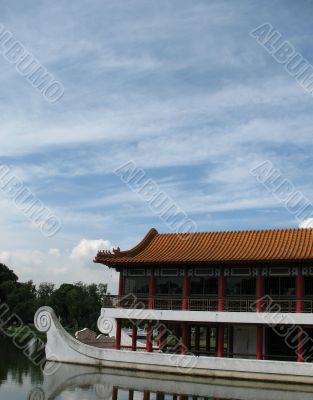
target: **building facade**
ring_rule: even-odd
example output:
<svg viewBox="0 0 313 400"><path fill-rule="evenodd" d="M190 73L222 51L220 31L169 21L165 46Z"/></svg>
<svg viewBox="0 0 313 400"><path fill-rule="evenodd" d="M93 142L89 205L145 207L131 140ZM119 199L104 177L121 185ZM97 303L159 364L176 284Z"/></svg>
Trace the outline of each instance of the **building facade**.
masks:
<svg viewBox="0 0 313 400"><path fill-rule="evenodd" d="M313 229L294 229L178 234L160 234L152 228L144 239L131 250L122 251L118 248L111 252L102 251L97 254L95 262L107 265L120 273L118 296L107 296L103 305L106 315L116 319L115 350L126 349L137 351L190 354L200 356L307 362L313 361L313 324L311 318L313 311ZM131 342L126 345L121 341L123 328L131 331ZM138 331L144 337L139 341Z"/></svg>

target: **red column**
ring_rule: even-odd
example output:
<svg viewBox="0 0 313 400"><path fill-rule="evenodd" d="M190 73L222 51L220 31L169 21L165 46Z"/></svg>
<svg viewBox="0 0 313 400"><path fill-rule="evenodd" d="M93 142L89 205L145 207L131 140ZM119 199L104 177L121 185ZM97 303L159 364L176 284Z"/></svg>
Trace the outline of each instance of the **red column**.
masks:
<svg viewBox="0 0 313 400"><path fill-rule="evenodd" d="M224 326L221 324L219 324L218 327L218 333L217 342L218 340L217 347L217 357L223 357L224 347Z"/></svg>
<svg viewBox="0 0 313 400"><path fill-rule="evenodd" d="M218 279L218 311L223 311L223 299L225 291L225 278L223 274L224 270L221 270L221 274ZM217 327L217 357L223 357L224 347L224 327L221 323Z"/></svg>
<svg viewBox="0 0 313 400"><path fill-rule="evenodd" d="M152 343L153 335L152 324L150 322L147 324L147 328L146 345L146 350L147 352L151 352L153 351L153 347Z"/></svg>
<svg viewBox="0 0 313 400"><path fill-rule="evenodd" d="M300 271L299 271L297 276L296 277L296 295L297 299L296 306L296 312L299 313L303 312L303 304L304 286L304 278Z"/></svg>
<svg viewBox="0 0 313 400"><path fill-rule="evenodd" d="M152 270L150 278L149 291L149 302L148 307L149 309L153 309L154 307L154 302L155 286L155 282L154 271Z"/></svg>
<svg viewBox="0 0 313 400"><path fill-rule="evenodd" d="M257 298L256 305L256 312L261 312L263 311L263 307L262 300L261 300L264 295L264 277L260 275L257 275L256 278L256 300Z"/></svg>
<svg viewBox="0 0 313 400"><path fill-rule="evenodd" d="M146 390L144 390L143 400L150 400L150 391Z"/></svg>
<svg viewBox="0 0 313 400"><path fill-rule="evenodd" d="M112 400L117 400L118 396L118 388L115 386L113 386L112 391Z"/></svg>
<svg viewBox="0 0 313 400"><path fill-rule="evenodd" d="M136 351L137 345L137 327L136 323L134 323L132 329L132 351Z"/></svg>
<svg viewBox="0 0 313 400"><path fill-rule="evenodd" d="M129 400L133 400L134 398L134 390L133 389L129 389L129 393L128 398Z"/></svg>
<svg viewBox="0 0 313 400"><path fill-rule="evenodd" d="M121 301L122 298L124 293L124 277L122 272L121 270L119 277L118 297L118 307L120 307L122 306ZM115 342L115 349L118 350L120 349L121 341L121 320L119 319L117 319L117 324Z"/></svg>
<svg viewBox="0 0 313 400"><path fill-rule="evenodd" d="M185 273L183 285L183 293L182 308L183 310L187 310L188 308L188 300L190 283L190 279L188 275L188 271L186 270L185 269Z"/></svg>
<svg viewBox="0 0 313 400"><path fill-rule="evenodd" d="M121 319L117 319L116 335L115 340L115 348L116 350L120 350L121 342Z"/></svg>
<svg viewBox="0 0 313 400"><path fill-rule="evenodd" d="M188 334L189 328L188 323L184 322L183 324L182 322L182 341L181 354L186 354L188 350Z"/></svg>
<svg viewBox="0 0 313 400"><path fill-rule="evenodd" d="M264 277L260 275L257 275L256 280L256 312L262 312L263 310L263 303L262 298L264 294ZM256 328L256 359L258 360L262 360L263 358L263 326L261 325L257 325Z"/></svg>
<svg viewBox="0 0 313 400"><path fill-rule="evenodd" d="M258 360L262 360L263 358L263 326L261 325L257 325L256 330L256 359Z"/></svg>
<svg viewBox="0 0 313 400"><path fill-rule="evenodd" d="M121 271L119 276L119 280L118 295L118 307L120 307L122 306L121 301L122 298L124 293L124 277L122 271Z"/></svg>
<svg viewBox="0 0 313 400"><path fill-rule="evenodd" d="M297 296L296 305L296 312L298 313L302 313L303 311L303 306L304 284L304 278L299 267L298 275L296 277L296 298ZM299 362L303 362L303 334L302 329L303 328L299 327L298 341L297 352L297 361Z"/></svg>
<svg viewBox="0 0 313 400"><path fill-rule="evenodd" d="M225 278L222 274L223 274L223 271L221 271L221 275L219 276L218 281L218 311L223 311L223 299L225 291Z"/></svg>
<svg viewBox="0 0 313 400"><path fill-rule="evenodd" d="M155 285L154 272L152 269L150 277L149 292L149 301L148 308L153 308L153 298L155 290ZM151 322L148 322L147 327L146 347L146 349L150 354L152 351L152 329Z"/></svg>

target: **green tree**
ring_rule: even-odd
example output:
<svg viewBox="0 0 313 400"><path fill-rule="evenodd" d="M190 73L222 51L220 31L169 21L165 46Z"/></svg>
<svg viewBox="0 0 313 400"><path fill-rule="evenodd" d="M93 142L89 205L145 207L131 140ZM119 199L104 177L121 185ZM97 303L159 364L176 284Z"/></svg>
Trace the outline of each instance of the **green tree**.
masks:
<svg viewBox="0 0 313 400"><path fill-rule="evenodd" d="M105 297L108 293L107 292L108 285L106 284L101 283L97 285L97 295L101 303L101 305L104 301Z"/></svg>
<svg viewBox="0 0 313 400"><path fill-rule="evenodd" d="M42 282L44 283L40 283L37 289L37 304L38 308L45 305L50 306L51 306L52 296L55 290L55 285L52 283L46 282Z"/></svg>
<svg viewBox="0 0 313 400"><path fill-rule="evenodd" d="M87 285L82 282L71 284L64 283L56 290L54 283L43 282L36 288L32 281L24 283L18 282L18 278L15 273L3 264L0 264L0 299L8 304L12 313L16 313L25 323L32 323L34 315L38 307L45 305L49 305L53 308L64 326L71 328L80 329L87 327L96 331L96 324L104 298L107 293L107 285L102 283L98 284L91 284Z"/></svg>
<svg viewBox="0 0 313 400"><path fill-rule="evenodd" d="M64 284L54 291L51 297L51 306L54 308L62 323L67 326L78 330L87 327L96 331L96 324L100 311L103 297L107 290L107 285L101 284L93 284L87 285L81 282L78 282L74 284Z"/></svg>
<svg viewBox="0 0 313 400"><path fill-rule="evenodd" d="M72 289L74 285L63 283L59 288L55 290L51 296L51 305L57 315L65 325L71 325L72 322L71 319L67 302L67 293Z"/></svg>
<svg viewBox="0 0 313 400"><path fill-rule="evenodd" d="M34 315L36 311L36 288L32 281L29 281L25 283L17 283L16 286L12 286L12 291L6 294L7 299L7 303L10 308L11 312L17 314L21 318L24 323L33 323ZM10 286L8 283L7 290Z"/></svg>
<svg viewBox="0 0 313 400"><path fill-rule="evenodd" d="M18 278L16 274L5 265L1 263L0 264L0 284L1 284L8 281L17 282Z"/></svg>

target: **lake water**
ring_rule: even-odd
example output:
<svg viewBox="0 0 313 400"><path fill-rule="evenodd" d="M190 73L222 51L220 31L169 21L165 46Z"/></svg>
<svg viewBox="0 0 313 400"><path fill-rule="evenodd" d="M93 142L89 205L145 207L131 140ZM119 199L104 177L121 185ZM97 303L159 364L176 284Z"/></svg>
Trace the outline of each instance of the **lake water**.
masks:
<svg viewBox="0 0 313 400"><path fill-rule="evenodd" d="M184 377L155 374L139 373L127 371L61 364L46 363L43 370L28 359L31 355L37 361L45 360L43 350L37 347L36 343L30 343L26 352L27 356L13 345L10 339L0 337L0 400L48 400L52 399L65 400L86 400L95 399L118 400L207 400L211 399L218 400L226 399L251 400L267 400L271 399L296 400L313 399L313 386L303 385L293 386L265 384L264 383L208 379L193 379Z"/></svg>

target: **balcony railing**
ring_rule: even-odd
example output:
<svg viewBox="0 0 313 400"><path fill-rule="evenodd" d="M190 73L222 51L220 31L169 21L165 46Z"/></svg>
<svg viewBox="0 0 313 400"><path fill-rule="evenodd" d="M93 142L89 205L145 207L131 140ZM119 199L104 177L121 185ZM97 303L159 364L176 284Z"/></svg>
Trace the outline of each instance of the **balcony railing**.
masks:
<svg viewBox="0 0 313 400"><path fill-rule="evenodd" d="M218 311L218 303L222 301L223 305L223 311L234 312L252 312L256 311L257 301L261 310L274 313L292 313L296 312L297 306L301 300L291 297L264 296L262 300L258 301L255 296L243 296L225 297L221 300L216 297L199 297L191 296L185 302L189 311ZM154 309L163 310L182 310L183 297L167 296L156 296L150 299L148 296L129 294L122 297L114 295L106 295L103 302L103 308L113 308L117 307L131 309L135 308L140 309L149 308L149 306ZM313 297L306 297L302 299L302 312L307 313L313 313Z"/></svg>

